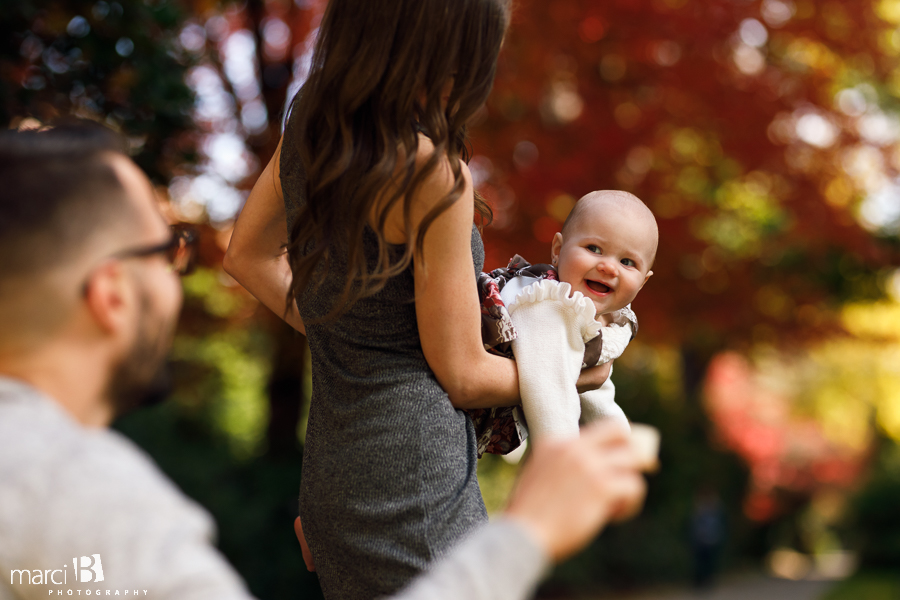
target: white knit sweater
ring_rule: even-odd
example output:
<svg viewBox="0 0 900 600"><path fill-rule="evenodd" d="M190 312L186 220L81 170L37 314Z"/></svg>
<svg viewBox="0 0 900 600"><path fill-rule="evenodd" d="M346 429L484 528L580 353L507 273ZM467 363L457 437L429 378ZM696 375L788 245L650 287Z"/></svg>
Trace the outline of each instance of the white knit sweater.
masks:
<svg viewBox="0 0 900 600"><path fill-rule="evenodd" d="M515 278L502 289L501 295L518 335L511 344L517 362L523 410L528 423L529 435L535 444L546 438L562 438L578 436L579 421L587 422L600 418L612 418L628 429L628 421L620 407L614 402L615 390L610 380L599 389L578 395L575 384L582 369L586 342L598 335L604 336L599 365L619 357L627 346L633 334L631 323L624 316L613 314L613 324L604 326L595 319L595 306L582 293L572 290L569 284L547 279Z"/></svg>

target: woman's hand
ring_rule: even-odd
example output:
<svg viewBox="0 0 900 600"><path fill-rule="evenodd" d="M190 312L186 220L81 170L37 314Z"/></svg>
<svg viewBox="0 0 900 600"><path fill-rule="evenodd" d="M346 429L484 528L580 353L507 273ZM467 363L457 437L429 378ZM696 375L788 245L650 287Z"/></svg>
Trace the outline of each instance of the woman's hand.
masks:
<svg viewBox="0 0 900 600"><path fill-rule="evenodd" d="M310 572L315 572L316 570L313 557L306 541L302 526L301 517L297 516L294 522L294 526L295 534L301 546L301 553L307 569Z"/></svg>
<svg viewBox="0 0 900 600"><path fill-rule="evenodd" d="M561 561L582 548L609 522L631 517L639 511L647 488L640 472L640 458L631 444L629 435L616 425L601 420L582 429L580 438L547 441L534 447L531 457L524 468L511 497L506 515L524 528L555 562Z"/></svg>
<svg viewBox="0 0 900 600"><path fill-rule="evenodd" d="M598 366L583 368L576 383L576 388L578 393L582 393L598 389L607 381L611 373L612 367L614 361L610 361Z"/></svg>

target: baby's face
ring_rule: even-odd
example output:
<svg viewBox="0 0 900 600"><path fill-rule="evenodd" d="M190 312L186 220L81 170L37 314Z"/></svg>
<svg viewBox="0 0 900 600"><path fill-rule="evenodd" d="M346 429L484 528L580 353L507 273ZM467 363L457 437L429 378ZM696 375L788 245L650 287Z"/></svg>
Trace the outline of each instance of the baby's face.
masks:
<svg viewBox="0 0 900 600"><path fill-rule="evenodd" d="M569 283L573 288L592 300L598 315L609 313L627 306L634 298L652 274L650 267L655 251L657 234L654 222L650 223L647 216L634 210L619 206L614 209L607 203L600 203L586 208L580 218L569 227L565 235L557 233L553 241L551 253L560 281Z"/></svg>

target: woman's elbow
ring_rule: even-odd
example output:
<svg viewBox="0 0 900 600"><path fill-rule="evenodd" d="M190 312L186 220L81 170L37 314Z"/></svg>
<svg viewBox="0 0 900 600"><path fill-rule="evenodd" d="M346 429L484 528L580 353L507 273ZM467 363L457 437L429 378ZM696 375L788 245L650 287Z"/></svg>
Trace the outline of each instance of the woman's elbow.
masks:
<svg viewBox="0 0 900 600"><path fill-rule="evenodd" d="M454 384L445 388L448 394L451 404L458 409L468 409L478 407L482 404L481 399L481 391L477 385L469 378L464 375L455 379Z"/></svg>
<svg viewBox="0 0 900 600"><path fill-rule="evenodd" d="M512 406L519 403L518 394L517 375L514 361L502 357L491 355L482 348L475 349L471 352L462 351L452 352L445 347L443 352L425 352L426 359L438 382L447 394L452 405L459 409L473 409L500 406Z"/></svg>
<svg viewBox="0 0 900 600"><path fill-rule="evenodd" d="M476 409L505 406L514 406L519 404L518 379L514 361L500 357L492 356L485 352L481 355L470 356L468 360L457 363L455 368L448 369L438 380L447 393L451 403L456 409Z"/></svg>
<svg viewBox="0 0 900 600"><path fill-rule="evenodd" d="M230 245L223 258L222 266L224 271L233 278L239 282L241 281L245 266L242 255L235 249L233 245Z"/></svg>

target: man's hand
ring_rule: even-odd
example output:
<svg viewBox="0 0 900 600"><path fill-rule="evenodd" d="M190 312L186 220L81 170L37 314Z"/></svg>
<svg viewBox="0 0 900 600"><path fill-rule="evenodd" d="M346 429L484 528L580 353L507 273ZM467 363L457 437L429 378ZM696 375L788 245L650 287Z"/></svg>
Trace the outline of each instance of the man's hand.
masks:
<svg viewBox="0 0 900 600"><path fill-rule="evenodd" d="M645 482L639 470L640 462L627 434L614 424L599 421L582 429L580 438L559 441L551 440L536 446L515 487L506 512L507 517L517 522L528 531L555 562L571 555L586 545L608 522L631 517L640 510L646 490Z"/></svg>
<svg viewBox="0 0 900 600"><path fill-rule="evenodd" d="M606 382L610 375L612 367L614 361L610 361L598 366L583 368L576 383L576 387L578 394L582 393L600 388Z"/></svg>

